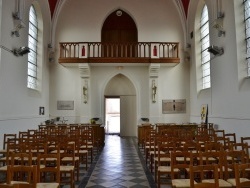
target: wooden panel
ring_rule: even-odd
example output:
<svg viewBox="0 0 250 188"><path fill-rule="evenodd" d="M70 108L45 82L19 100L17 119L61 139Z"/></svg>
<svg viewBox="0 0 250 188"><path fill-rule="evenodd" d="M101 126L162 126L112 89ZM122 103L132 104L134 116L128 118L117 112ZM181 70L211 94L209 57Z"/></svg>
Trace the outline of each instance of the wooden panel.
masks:
<svg viewBox="0 0 250 188"><path fill-rule="evenodd" d="M175 65L179 63L180 63L180 58L162 58L158 59L144 58L89 58L85 59L75 58L59 58L59 63L65 63L69 65L71 64L78 63L158 63L171 64Z"/></svg>
<svg viewBox="0 0 250 188"><path fill-rule="evenodd" d="M104 43L100 42L60 42L60 52L59 63L69 66L74 66L78 63L140 63L163 63L166 65L174 66L180 62L179 53L179 43L175 42L123 42L119 43L115 42ZM153 58L151 53L152 45L157 45L159 49L159 54L157 58L153 56ZM87 47L87 56L83 57L74 54L80 54L83 45Z"/></svg>
<svg viewBox="0 0 250 188"><path fill-rule="evenodd" d="M108 42L115 42L119 43L130 42L137 42L138 37L137 36L137 28L133 19L125 12L121 10L116 10L108 16L103 25L102 32L102 41L103 43ZM136 57L137 52L137 48L125 48L127 49L120 48L115 48L109 49L108 47L104 47L104 50L103 57L111 57L109 56L116 57ZM123 13L119 16L117 16L117 11L121 11Z"/></svg>
<svg viewBox="0 0 250 188"><path fill-rule="evenodd" d="M150 129L151 125L149 124L145 124L147 125L138 125L138 145L143 147L143 146L145 139L145 134L147 129Z"/></svg>
<svg viewBox="0 0 250 188"><path fill-rule="evenodd" d="M94 136L94 144L98 144L100 146L104 146L105 144L105 134L104 127L98 124L92 124L91 126L93 130Z"/></svg>

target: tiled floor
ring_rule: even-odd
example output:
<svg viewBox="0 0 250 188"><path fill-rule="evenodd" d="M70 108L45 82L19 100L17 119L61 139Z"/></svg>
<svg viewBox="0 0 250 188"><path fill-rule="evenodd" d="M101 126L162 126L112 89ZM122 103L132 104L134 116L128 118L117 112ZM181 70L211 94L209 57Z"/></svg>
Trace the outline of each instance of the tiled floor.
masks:
<svg viewBox="0 0 250 188"><path fill-rule="evenodd" d="M116 135L107 135L105 142L105 146L100 154L95 159L97 163L94 162L89 171L84 176L81 182L78 187L81 188L112 188L128 188L126 187L137 188L149 187L153 188L156 187L152 176L148 170L145 166L145 162L143 161L143 157L139 150L138 150L136 138L130 137L120 137Z"/></svg>

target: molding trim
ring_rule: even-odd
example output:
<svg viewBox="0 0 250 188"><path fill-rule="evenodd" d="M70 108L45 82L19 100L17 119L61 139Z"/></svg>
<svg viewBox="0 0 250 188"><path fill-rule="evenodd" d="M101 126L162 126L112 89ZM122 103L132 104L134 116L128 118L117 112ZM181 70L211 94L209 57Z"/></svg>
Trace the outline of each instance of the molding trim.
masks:
<svg viewBox="0 0 250 188"><path fill-rule="evenodd" d="M89 78L90 76L90 67L88 63L82 63L84 64L79 64L80 77L83 78Z"/></svg>
<svg viewBox="0 0 250 188"><path fill-rule="evenodd" d="M149 74L150 78L158 78L159 73L160 69L160 64L157 64L153 63L155 64L150 64L149 69Z"/></svg>

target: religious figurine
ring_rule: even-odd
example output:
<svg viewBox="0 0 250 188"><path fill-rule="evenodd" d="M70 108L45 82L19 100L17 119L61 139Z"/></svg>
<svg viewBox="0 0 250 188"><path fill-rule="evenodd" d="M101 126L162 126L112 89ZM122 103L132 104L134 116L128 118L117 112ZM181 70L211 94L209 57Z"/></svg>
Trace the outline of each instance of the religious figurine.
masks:
<svg viewBox="0 0 250 188"><path fill-rule="evenodd" d="M154 81L153 80L152 93L153 103L157 102L156 101L155 96L156 96L156 92L157 88Z"/></svg>

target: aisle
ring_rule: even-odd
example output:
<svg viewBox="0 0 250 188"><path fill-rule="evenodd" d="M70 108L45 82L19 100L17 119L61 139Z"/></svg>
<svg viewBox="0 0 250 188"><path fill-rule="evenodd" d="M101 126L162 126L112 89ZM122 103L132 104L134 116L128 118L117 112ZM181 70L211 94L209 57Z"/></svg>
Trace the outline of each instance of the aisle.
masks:
<svg viewBox="0 0 250 188"><path fill-rule="evenodd" d="M143 162L141 162L142 156L138 153L137 148L137 142L135 138L130 137L126 137L122 138L118 136L114 135L106 136L105 146L91 174L88 178L88 182L85 182L85 186L83 181L79 187L93 188L96 187L100 188L105 187L112 188L125 188L130 187L132 188L155 187L154 182L151 175L145 167ZM148 176L145 175L148 174Z"/></svg>

